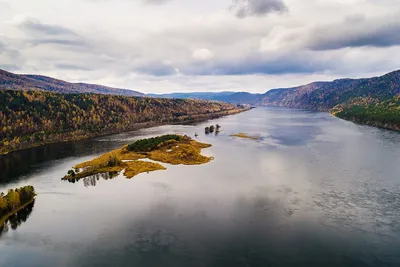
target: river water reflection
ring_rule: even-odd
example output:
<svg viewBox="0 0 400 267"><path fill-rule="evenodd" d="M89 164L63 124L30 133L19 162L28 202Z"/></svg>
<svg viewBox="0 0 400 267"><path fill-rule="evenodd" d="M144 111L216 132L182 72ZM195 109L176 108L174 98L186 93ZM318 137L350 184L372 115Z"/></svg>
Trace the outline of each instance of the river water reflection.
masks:
<svg viewBox="0 0 400 267"><path fill-rule="evenodd" d="M32 213L14 229L10 228L0 236L0 266L260 266L400 266L400 133L357 125L320 113L292 109L274 108L258 108L247 112L191 126L165 126L83 141L52 145L13 153L0 159L0 191L32 183L38 194ZM100 175L72 182L61 181L61 177L74 165L137 139L166 133L199 134L199 141L211 143L213 147L203 150L204 155L216 157L211 163L199 166L166 166L168 170L139 175L131 180L111 174ZM203 134L205 125L222 124L222 132L217 136ZM238 139L228 136L241 132L262 137L260 141Z"/></svg>

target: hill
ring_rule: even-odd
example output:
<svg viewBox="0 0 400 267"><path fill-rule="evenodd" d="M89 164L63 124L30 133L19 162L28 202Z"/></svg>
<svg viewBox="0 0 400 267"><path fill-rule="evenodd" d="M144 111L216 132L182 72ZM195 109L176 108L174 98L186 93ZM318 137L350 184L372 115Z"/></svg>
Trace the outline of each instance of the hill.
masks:
<svg viewBox="0 0 400 267"><path fill-rule="evenodd" d="M328 111L337 105L344 103L356 97L373 98L380 100L388 99L400 94L400 71L395 71L383 76L365 79L342 79L331 82L317 82L306 85L293 88L270 90L259 98L254 104L270 106L281 106L303 108L313 110Z"/></svg>
<svg viewBox="0 0 400 267"><path fill-rule="evenodd" d="M224 96L228 96L234 94L234 92L230 92L226 91L228 92L193 92L187 93L181 92L166 94L147 94L146 96L158 98L173 98L188 99L192 99L213 100L219 100L219 98L223 98Z"/></svg>
<svg viewBox="0 0 400 267"><path fill-rule="evenodd" d="M377 127L395 130L400 131L400 95L384 101L372 98L355 98L350 101L346 103L337 105L331 110L331 114L344 119L359 123Z"/></svg>
<svg viewBox="0 0 400 267"><path fill-rule="evenodd" d="M62 94L38 91L0 91L0 154L15 150L48 143L81 139L133 130L140 128L166 124L202 120L240 112L247 109L235 105L220 102L189 99L171 99L117 96L113 95L85 94Z"/></svg>
<svg viewBox="0 0 400 267"><path fill-rule="evenodd" d="M166 98L194 99L213 100L219 101L236 104L256 104L261 94L254 94L246 92L234 92L227 91L223 92L206 92L184 93L158 94L148 94L147 96L159 98L159 97Z"/></svg>
<svg viewBox="0 0 400 267"><path fill-rule="evenodd" d="M144 96L144 94L136 91L125 89L114 88L100 85L80 83L71 83L64 81L45 76L37 75L29 75L17 74L11 73L0 69L0 90L36 90L54 92L66 94L75 93L84 93L107 94L111 95L134 96Z"/></svg>

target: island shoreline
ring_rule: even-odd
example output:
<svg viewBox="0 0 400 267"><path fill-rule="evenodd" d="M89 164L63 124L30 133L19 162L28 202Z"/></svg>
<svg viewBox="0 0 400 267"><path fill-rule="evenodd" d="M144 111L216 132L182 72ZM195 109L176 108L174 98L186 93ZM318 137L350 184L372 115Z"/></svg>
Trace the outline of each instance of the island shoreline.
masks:
<svg viewBox="0 0 400 267"><path fill-rule="evenodd" d="M33 199L26 203L21 206L15 210L9 213L1 218L0 219L0 227L1 227L6 223L9 218L17 213L35 201L35 198L33 198Z"/></svg>

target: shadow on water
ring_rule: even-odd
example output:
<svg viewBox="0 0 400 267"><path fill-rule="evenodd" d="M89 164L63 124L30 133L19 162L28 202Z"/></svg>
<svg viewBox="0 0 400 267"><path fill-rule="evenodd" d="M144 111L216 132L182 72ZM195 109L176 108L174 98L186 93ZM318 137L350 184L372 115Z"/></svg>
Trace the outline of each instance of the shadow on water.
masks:
<svg viewBox="0 0 400 267"><path fill-rule="evenodd" d="M9 154L0 156L0 185L4 185L19 179L23 179L23 176L42 169L45 162L48 166L50 162L76 156L85 156L104 152L116 146L116 142L98 141L91 139L62 143L51 144L43 146L26 149L9 153Z"/></svg>
<svg viewBox="0 0 400 267"><path fill-rule="evenodd" d="M119 172L108 172L106 173L101 173L89 176L88 177L71 179L67 180L68 182L72 183L76 183L82 180L85 187L95 187L100 179L101 178L104 180L110 180L116 178L119 174Z"/></svg>
<svg viewBox="0 0 400 267"><path fill-rule="evenodd" d="M35 202L33 199L32 203L31 203L19 211L8 218L0 227L0 238L11 229L11 230L15 230L21 225L27 221L31 214L33 210Z"/></svg>

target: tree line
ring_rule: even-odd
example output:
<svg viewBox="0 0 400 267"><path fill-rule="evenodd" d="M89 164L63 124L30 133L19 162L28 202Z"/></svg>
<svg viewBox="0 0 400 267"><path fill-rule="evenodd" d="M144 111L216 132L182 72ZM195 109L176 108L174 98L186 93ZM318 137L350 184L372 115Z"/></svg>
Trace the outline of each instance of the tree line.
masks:
<svg viewBox="0 0 400 267"><path fill-rule="evenodd" d="M129 151L140 152L147 152L152 151L160 147L169 142L174 141L179 141L183 138L182 137L178 135L162 135L164 136L159 136L151 138L144 139L138 140L133 143L128 145L128 149Z"/></svg>
<svg viewBox="0 0 400 267"><path fill-rule="evenodd" d="M139 97L130 97L111 95L81 94L61 94L37 91L10 91L0 91L0 153L5 153L14 150L49 143L74 140L138 129L145 126L150 126L211 118L214 114L236 112L241 109L235 105L212 101L189 99L170 99Z"/></svg>
<svg viewBox="0 0 400 267"><path fill-rule="evenodd" d="M376 99L370 98L357 98L345 104L335 107L332 111L333 114L341 118L355 121L360 123L382 127L396 130L400 130L400 96L397 96L390 99L384 101L380 101Z"/></svg>
<svg viewBox="0 0 400 267"><path fill-rule="evenodd" d="M33 186L27 186L19 188L18 188L14 190L12 189L8 190L7 194L1 193L0 196L0 220L5 216L15 211L22 206L27 203L33 200L36 195Z"/></svg>

